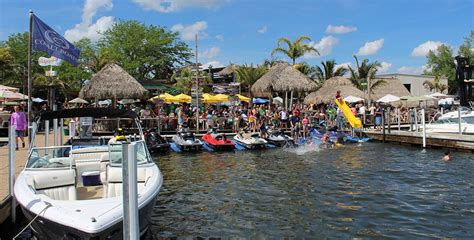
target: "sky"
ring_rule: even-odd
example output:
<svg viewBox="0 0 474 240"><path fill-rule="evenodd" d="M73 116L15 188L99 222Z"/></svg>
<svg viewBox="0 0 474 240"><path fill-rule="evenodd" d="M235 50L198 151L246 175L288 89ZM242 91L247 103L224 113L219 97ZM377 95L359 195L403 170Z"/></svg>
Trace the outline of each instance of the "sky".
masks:
<svg viewBox="0 0 474 240"><path fill-rule="evenodd" d="M265 58L270 60L272 49L276 47L279 38L284 37L294 40L302 35L311 37L309 44L319 50L320 55L308 54L296 61L317 65L322 61L334 59L340 65L355 65L354 54L360 59L367 58L371 61L378 61L383 64L378 73L396 73L421 74L426 67L426 54L441 44L446 44L453 48L455 52L474 28L474 0L301 0L297 1L283 0L55 0L0 0L0 40L6 40L10 34L28 31L28 13L30 9L41 19L72 42L87 36L96 42L100 37L100 33L111 27L115 22L123 20L136 20L144 23L162 26L174 32L179 32L181 39L194 49L194 34L198 33L199 39L198 50L201 63L215 67L230 64L261 64ZM278 53L275 57L281 60L290 60Z"/></svg>

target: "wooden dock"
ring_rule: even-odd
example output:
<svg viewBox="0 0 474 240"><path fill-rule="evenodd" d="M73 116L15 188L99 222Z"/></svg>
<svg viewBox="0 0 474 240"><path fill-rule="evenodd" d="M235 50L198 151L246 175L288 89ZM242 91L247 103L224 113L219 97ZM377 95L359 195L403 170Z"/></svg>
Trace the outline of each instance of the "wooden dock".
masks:
<svg viewBox="0 0 474 240"><path fill-rule="evenodd" d="M474 152L474 135L446 134L448 133L426 133L426 146L434 148L447 148L470 152ZM368 130L362 131L368 136L378 141L391 142L410 145L422 145L423 143L422 132L396 131L392 130L389 134L386 129L385 135L382 131Z"/></svg>

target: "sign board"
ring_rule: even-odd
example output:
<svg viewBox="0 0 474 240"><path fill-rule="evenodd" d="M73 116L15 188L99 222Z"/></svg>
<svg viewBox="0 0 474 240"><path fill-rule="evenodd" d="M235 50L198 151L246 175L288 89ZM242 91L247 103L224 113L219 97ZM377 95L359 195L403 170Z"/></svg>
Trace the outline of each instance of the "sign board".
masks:
<svg viewBox="0 0 474 240"><path fill-rule="evenodd" d="M45 74L45 76L47 76L51 77L56 76L56 72L54 71L46 71Z"/></svg>
<svg viewBox="0 0 474 240"><path fill-rule="evenodd" d="M39 65L42 66L56 66L60 65L61 61L62 60L53 56L49 58L44 57L40 57L38 60Z"/></svg>
<svg viewBox="0 0 474 240"><path fill-rule="evenodd" d="M91 126L93 121L93 118L91 117L80 117L80 125L83 126Z"/></svg>

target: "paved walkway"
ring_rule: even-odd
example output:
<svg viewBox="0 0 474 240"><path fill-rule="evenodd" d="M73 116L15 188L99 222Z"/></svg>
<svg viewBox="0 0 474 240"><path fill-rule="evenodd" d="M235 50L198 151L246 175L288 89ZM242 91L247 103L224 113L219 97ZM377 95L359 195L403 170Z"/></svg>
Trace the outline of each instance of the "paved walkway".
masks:
<svg viewBox="0 0 474 240"><path fill-rule="evenodd" d="M0 203L8 196L9 192L9 181L8 172L9 168L8 153L8 145L6 146L0 147ZM28 142L25 148L21 148L21 140L19 143L19 151L15 151L15 161L16 175L18 175L25 166L28 154ZM40 147L45 145L44 134L38 134L36 137L36 146ZM48 141L49 145L53 145L54 141L52 132L51 134L50 132ZM67 142L67 138L65 137L63 142ZM27 141L27 138L24 139Z"/></svg>

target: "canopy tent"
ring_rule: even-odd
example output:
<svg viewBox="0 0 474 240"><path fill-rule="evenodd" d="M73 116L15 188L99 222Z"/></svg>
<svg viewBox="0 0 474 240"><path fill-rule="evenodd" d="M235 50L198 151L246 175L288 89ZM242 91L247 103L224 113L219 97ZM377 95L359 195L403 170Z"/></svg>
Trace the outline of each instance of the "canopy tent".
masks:
<svg viewBox="0 0 474 240"><path fill-rule="evenodd" d="M389 103L399 101L400 99L399 97L389 94L388 94L384 96L376 101L376 102L383 103Z"/></svg>
<svg viewBox="0 0 474 240"><path fill-rule="evenodd" d="M400 97L400 100L409 101L407 102L413 101L413 102L417 101L421 101L436 100L432 97L426 96L404 96Z"/></svg>
<svg viewBox="0 0 474 240"><path fill-rule="evenodd" d="M251 98L238 94L234 95L238 97L240 101L249 102L250 102Z"/></svg>
<svg viewBox="0 0 474 240"><path fill-rule="evenodd" d="M363 100L365 99L354 96L348 96L344 98L344 101L351 103L355 103L365 101Z"/></svg>
<svg viewBox="0 0 474 240"><path fill-rule="evenodd" d="M274 103L272 104L282 105L283 103L283 98L279 97L275 97L276 98L273 98L272 102Z"/></svg>
<svg viewBox="0 0 474 240"><path fill-rule="evenodd" d="M269 100L267 99L257 98L253 98L253 104L265 104L269 102Z"/></svg>
<svg viewBox="0 0 474 240"><path fill-rule="evenodd" d="M68 103L77 104L88 104L89 102L83 99L78 97L79 98L76 98L68 102Z"/></svg>

